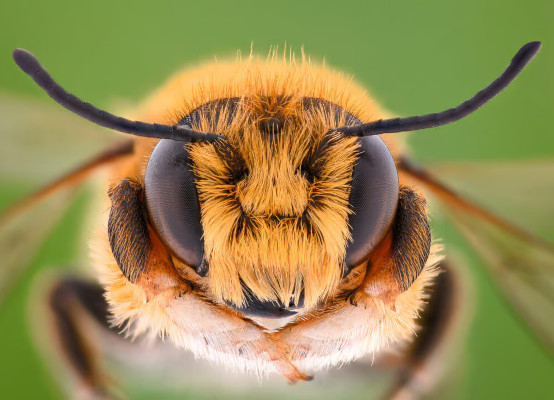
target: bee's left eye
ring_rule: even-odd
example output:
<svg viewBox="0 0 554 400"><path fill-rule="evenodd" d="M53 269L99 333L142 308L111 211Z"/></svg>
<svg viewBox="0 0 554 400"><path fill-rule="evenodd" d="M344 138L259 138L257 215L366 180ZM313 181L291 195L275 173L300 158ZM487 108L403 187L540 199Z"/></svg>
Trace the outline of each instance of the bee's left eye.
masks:
<svg viewBox="0 0 554 400"><path fill-rule="evenodd" d="M194 177L191 166L190 155L183 142L163 139L156 146L149 160L145 176L145 191L147 207L150 220L163 242L171 249L175 256L198 271L202 264L204 253L204 247L202 238L203 230L201 223L200 207Z"/></svg>
<svg viewBox="0 0 554 400"><path fill-rule="evenodd" d="M399 189L398 176L394 160L389 150L381 138L377 136L368 136L359 139L361 145L360 150L360 156L354 168L352 176L352 185L349 202L353 212L350 216L349 223L351 228L352 240L347 247L346 254L346 262L347 268L353 267L366 260L375 247L381 241L388 231L394 218L397 209Z"/></svg>

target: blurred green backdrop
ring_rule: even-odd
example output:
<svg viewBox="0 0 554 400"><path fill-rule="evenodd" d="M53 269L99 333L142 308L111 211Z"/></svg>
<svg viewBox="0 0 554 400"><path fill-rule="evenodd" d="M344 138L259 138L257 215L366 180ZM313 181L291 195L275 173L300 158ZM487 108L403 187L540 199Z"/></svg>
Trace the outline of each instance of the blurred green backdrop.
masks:
<svg viewBox="0 0 554 400"><path fill-rule="evenodd" d="M438 111L465 99L491 80L502 70L520 45L532 40L542 40L544 46L538 57L513 85L484 109L462 122L414 136L411 142L419 160L505 160L554 157L554 135L550 134L552 107L554 103L554 2L542 0L510 0L447 2L439 0L421 2L380 0L363 2L285 1L269 3L257 1L203 2L135 1L131 2L99 0L85 3L53 0L50 1L4 2L0 7L0 91L28 95L46 102L47 98L11 61L11 52L16 46L31 49L64 85L94 104L106 106L120 99L134 103L140 100L180 67L214 57L233 56L238 48L248 54L252 42L257 53L265 54L271 45L287 45L298 51L301 46L314 58L352 74L389 109L401 115ZM487 275L475 259L467 256L475 280L476 314L463 352L465 373L453 399L535 399L551 397L554 392L554 367L551 360L505 307ZM27 320L27 299L32 279L43 266L66 265L74 258L72 240L81 225L83 201L71 209L64 221L52 234L33 264L0 307L0 397L7 399L55 399L62 396L30 343ZM17 184L4 180L1 187L0 205L5 205L30 189L24 182ZM433 228L447 244L454 243L464 247L457 234L449 225L439 224Z"/></svg>

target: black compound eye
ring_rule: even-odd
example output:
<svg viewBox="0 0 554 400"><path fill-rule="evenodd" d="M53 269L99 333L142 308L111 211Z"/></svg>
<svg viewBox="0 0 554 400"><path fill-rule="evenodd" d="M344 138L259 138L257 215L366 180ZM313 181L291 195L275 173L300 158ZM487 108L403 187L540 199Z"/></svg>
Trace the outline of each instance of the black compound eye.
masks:
<svg viewBox="0 0 554 400"><path fill-rule="evenodd" d="M350 203L353 212L348 220L351 227L352 240L347 247L346 254L346 265L348 270L366 260L374 248L384 237L390 227L396 212L399 192L398 176L394 160L389 150L380 137L376 136L369 136L359 139L361 146L361 155L353 170Z"/></svg>
<svg viewBox="0 0 554 400"><path fill-rule="evenodd" d="M201 223L200 207L189 152L185 147L184 143L163 138L157 145L152 153L147 166L145 177L145 191L147 207L151 222L162 240L181 261L194 268L200 273L204 254L203 235L203 229Z"/></svg>

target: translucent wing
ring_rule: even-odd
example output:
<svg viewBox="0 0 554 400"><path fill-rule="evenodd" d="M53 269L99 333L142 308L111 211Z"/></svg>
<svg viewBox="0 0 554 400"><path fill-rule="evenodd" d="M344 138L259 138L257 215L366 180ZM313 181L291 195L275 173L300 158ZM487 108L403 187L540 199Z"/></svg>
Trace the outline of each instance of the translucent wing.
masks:
<svg viewBox="0 0 554 400"><path fill-rule="evenodd" d="M445 205L449 214L469 242L486 263L502 291L519 314L530 326L540 339L554 352L554 273L554 245L497 215L511 215L519 223L533 223L544 235L553 230L554 198L554 161L507 163L437 164L424 169L404 158L399 164L399 173L406 178L422 186Z"/></svg>
<svg viewBox="0 0 554 400"><path fill-rule="evenodd" d="M0 211L0 300L5 296L9 288L31 259L35 251L61 216L73 198L74 186L83 180L98 168L132 152L132 142L128 140L122 142L117 136L96 127L53 104L38 102L0 93L0 184L4 193L15 187L27 187L30 194L14 204Z"/></svg>
<svg viewBox="0 0 554 400"><path fill-rule="evenodd" d="M545 235L554 234L554 160L534 160L532 161L508 162L451 163L429 164L425 166L442 181L447 182L452 189L479 204L493 211L498 215L508 219L521 226L531 227L538 233Z"/></svg>
<svg viewBox="0 0 554 400"><path fill-rule="evenodd" d="M22 212L9 215L0 220L0 303L7 294L11 286L27 265L31 262L35 252L59 219L61 218L74 197L74 191L66 188L46 198L35 206Z"/></svg>
<svg viewBox="0 0 554 400"><path fill-rule="evenodd" d="M118 135L90 123L60 107L56 103L46 100L42 102L0 92L0 181L21 184L42 185L59 177L64 173L79 166L86 160L101 152L112 143L118 139Z"/></svg>

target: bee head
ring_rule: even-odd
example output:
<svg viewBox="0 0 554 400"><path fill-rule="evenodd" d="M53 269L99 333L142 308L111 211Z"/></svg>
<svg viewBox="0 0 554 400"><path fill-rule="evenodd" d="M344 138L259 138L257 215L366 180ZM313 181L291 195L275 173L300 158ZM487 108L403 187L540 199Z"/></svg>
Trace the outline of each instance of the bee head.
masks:
<svg viewBox="0 0 554 400"><path fill-rule="evenodd" d="M362 262L387 231L393 218L398 197L398 179L393 159L384 143L377 137L358 139L333 131L336 127L361 123L355 117L337 105L316 97L250 96L246 98L228 98L207 103L182 118L180 124L202 131L224 132L225 139L210 143L185 144L168 140L159 142L150 159L145 178L147 205L154 224L168 245L186 264L194 266L199 273L207 275L212 296L246 313L270 316L283 316L300 306L310 308L334 294L340 281L352 267Z"/></svg>

